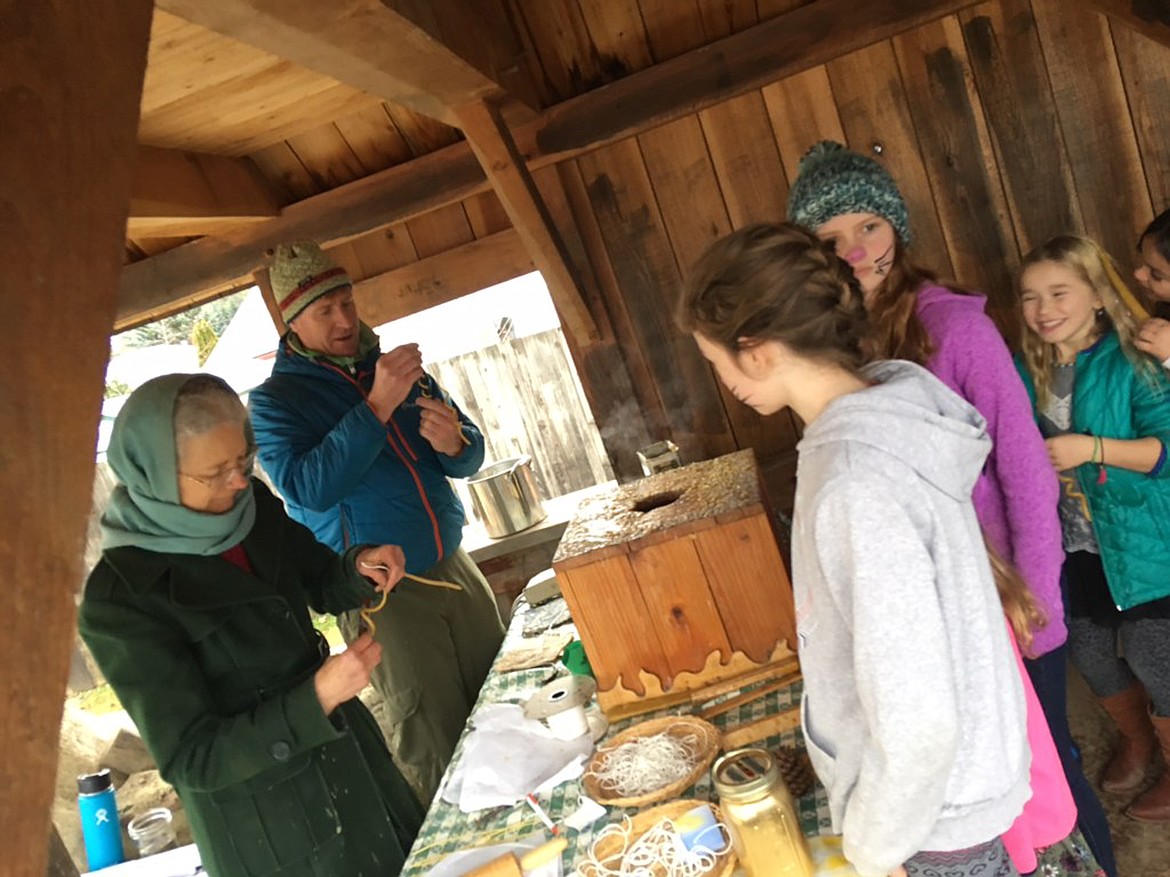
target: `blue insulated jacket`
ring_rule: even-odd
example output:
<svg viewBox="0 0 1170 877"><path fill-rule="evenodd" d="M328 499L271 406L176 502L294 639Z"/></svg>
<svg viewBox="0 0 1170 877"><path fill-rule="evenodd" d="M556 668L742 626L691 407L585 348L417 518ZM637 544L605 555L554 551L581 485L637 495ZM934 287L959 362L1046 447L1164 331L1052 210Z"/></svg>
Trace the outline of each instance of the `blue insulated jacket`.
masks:
<svg viewBox="0 0 1170 877"><path fill-rule="evenodd" d="M1124 351L1115 332L1109 333L1077 357L1072 410L1071 432L1124 440L1154 437L1163 443L1163 456L1151 473L1138 472L1106 465L1104 483L1099 483L1099 467L1091 462L1079 466L1076 473L1081 491L1087 498L1106 576L1115 603L1121 611L1170 594L1170 466L1165 464L1166 447L1170 447L1170 383L1161 370L1140 375ZM1035 409L1036 395L1035 385L1020 356L1016 363Z"/></svg>
<svg viewBox="0 0 1170 877"><path fill-rule="evenodd" d="M291 350L284 339L279 347L272 375L250 394L249 406L262 466L287 503L289 515L309 528L321 542L340 552L354 543L397 544L404 548L407 572L421 574L461 545L464 508L446 478L471 476L483 465L484 441L479 429L456 407L468 444L456 458L437 453L419 434L420 410L415 401L422 392L417 384L385 425L381 423L365 401L380 352L376 347L351 374L327 361L310 359ZM432 395L450 398L432 381Z"/></svg>

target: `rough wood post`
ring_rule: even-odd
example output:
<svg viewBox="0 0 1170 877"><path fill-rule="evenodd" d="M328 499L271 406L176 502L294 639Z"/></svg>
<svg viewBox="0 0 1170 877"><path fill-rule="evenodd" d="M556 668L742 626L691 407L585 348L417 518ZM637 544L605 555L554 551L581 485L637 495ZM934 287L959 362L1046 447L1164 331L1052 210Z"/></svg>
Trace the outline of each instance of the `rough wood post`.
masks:
<svg viewBox="0 0 1170 877"><path fill-rule="evenodd" d="M94 0L87 2L0 2L0 116L6 123L0 142L0 188L5 205L0 215L0 262L3 266L5 367L0 370L0 543L0 616L8 621L0 645L0 688L7 700L0 714L0 822L8 838L3 871L12 877L44 877L47 868L59 730L74 630L74 596L83 573L83 548L91 497L95 447L109 337L115 312L135 151L135 135L152 11L152 0Z"/></svg>

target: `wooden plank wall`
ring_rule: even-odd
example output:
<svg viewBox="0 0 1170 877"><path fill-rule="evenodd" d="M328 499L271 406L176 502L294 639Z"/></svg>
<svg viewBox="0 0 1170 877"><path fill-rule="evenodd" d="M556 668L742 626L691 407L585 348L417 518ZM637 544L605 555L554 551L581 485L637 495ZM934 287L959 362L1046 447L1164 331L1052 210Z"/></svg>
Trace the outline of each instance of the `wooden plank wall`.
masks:
<svg viewBox="0 0 1170 877"><path fill-rule="evenodd" d="M691 462L750 446L766 464L790 458L800 428L787 414L764 420L726 395L693 345L672 324L673 305L689 265L712 240L749 222L783 218L787 192L803 152L819 138L841 139L856 149L879 155L898 181L910 206L916 261L972 290L983 291L1009 337L1015 336L1011 279L1023 253L1058 232L1073 231L1093 235L1129 269L1137 231L1170 202L1170 119L1166 87L1170 76L1170 50L1119 24L1064 0L994 0L693 115L561 164L559 172L597 283L605 320L616 337L634 400L606 400L607 389L591 383L590 369L580 368L590 399L610 402L598 417L616 472L625 472L639 441L671 437ZM479 234L466 203L407 223L420 257L419 236L449 245ZM702 42L701 35L671 34L673 42ZM774 499L782 509L790 502L786 483ZM629 416L628 401L637 401L637 418Z"/></svg>

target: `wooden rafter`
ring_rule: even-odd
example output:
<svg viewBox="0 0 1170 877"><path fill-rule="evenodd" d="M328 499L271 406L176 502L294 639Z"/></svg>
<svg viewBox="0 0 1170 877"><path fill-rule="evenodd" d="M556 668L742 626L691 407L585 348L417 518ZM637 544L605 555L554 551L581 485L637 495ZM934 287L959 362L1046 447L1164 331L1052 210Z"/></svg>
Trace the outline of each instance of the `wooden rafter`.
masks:
<svg viewBox="0 0 1170 877"><path fill-rule="evenodd" d="M261 49L373 95L453 125L453 108L484 96L503 92L500 86L417 25L380 0L338 0L326 3L315 0L157 0L157 7L220 34Z"/></svg>
<svg viewBox="0 0 1170 877"><path fill-rule="evenodd" d="M855 0L817 0L794 10L548 109L534 122L517 132L517 140L528 157L539 156L545 161L559 161L633 135L822 64L976 4L975 0L890 0L860 3Z"/></svg>
<svg viewBox="0 0 1170 877"><path fill-rule="evenodd" d="M512 132L530 171L576 156L610 142L691 113L849 53L867 44L976 4L969 0L923 0L862 4L849 0L821 0L551 108ZM246 283L268 249L282 241L306 236L331 244L488 190L489 184L468 144L460 143L295 204L276 219L193 242L127 266L124 272L117 327L125 329L183 305L213 296Z"/></svg>
<svg viewBox="0 0 1170 877"><path fill-rule="evenodd" d="M1158 42L1163 46L1170 47L1170 3L1165 0L1090 0L1091 6L1111 19L1133 28L1144 35Z"/></svg>
<svg viewBox="0 0 1170 877"><path fill-rule="evenodd" d="M120 331L253 283L252 273L265 262L266 253L278 244L300 239L315 239L328 246L388 224L394 216L412 217L487 190L488 184L474 156L466 144L460 143L287 207L272 221L237 227L215 237L207 237L126 266L124 270L115 328Z"/></svg>
<svg viewBox="0 0 1170 877"><path fill-rule="evenodd" d="M599 339L597 327L586 305L578 272L518 149L496 106L486 101L478 101L461 108L457 113L459 124L486 175L533 260L543 276L566 330L582 345Z"/></svg>
<svg viewBox="0 0 1170 877"><path fill-rule="evenodd" d="M515 229L507 229L355 283L354 293L362 319L371 325L378 325L458 298L470 293L534 270L534 263Z"/></svg>
<svg viewBox="0 0 1170 877"><path fill-rule="evenodd" d="M130 237L206 235L243 223L270 220L279 214L279 204L263 178L249 160L141 146L138 153L127 231Z"/></svg>

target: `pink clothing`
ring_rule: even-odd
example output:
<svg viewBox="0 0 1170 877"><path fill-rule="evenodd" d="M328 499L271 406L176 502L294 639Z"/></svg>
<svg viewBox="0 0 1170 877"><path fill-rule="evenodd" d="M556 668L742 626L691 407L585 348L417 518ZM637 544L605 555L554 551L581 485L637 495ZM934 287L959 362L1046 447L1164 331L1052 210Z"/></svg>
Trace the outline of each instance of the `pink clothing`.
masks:
<svg viewBox="0 0 1170 877"><path fill-rule="evenodd" d="M1036 422L1030 400L1004 340L992 320L984 312L986 301L983 296L959 294L943 286L927 285L918 290L916 311L935 349L926 367L940 380L976 408L983 417L994 447L976 484L972 497L980 524L994 548L1020 571L1049 622L1034 635L1033 652L1040 657L1064 643L1067 637L1059 578L1064 557L1061 528L1058 516L1059 485Z"/></svg>
<svg viewBox="0 0 1170 877"><path fill-rule="evenodd" d="M1026 803L1023 812L1001 837L1015 866L1022 875L1037 869L1037 851L1067 838L1076 824L1077 810L1058 754L1037 696L1022 661L1016 640L1009 626L1009 632L1025 692L1027 734L1032 756L1030 771L1031 797Z"/></svg>

